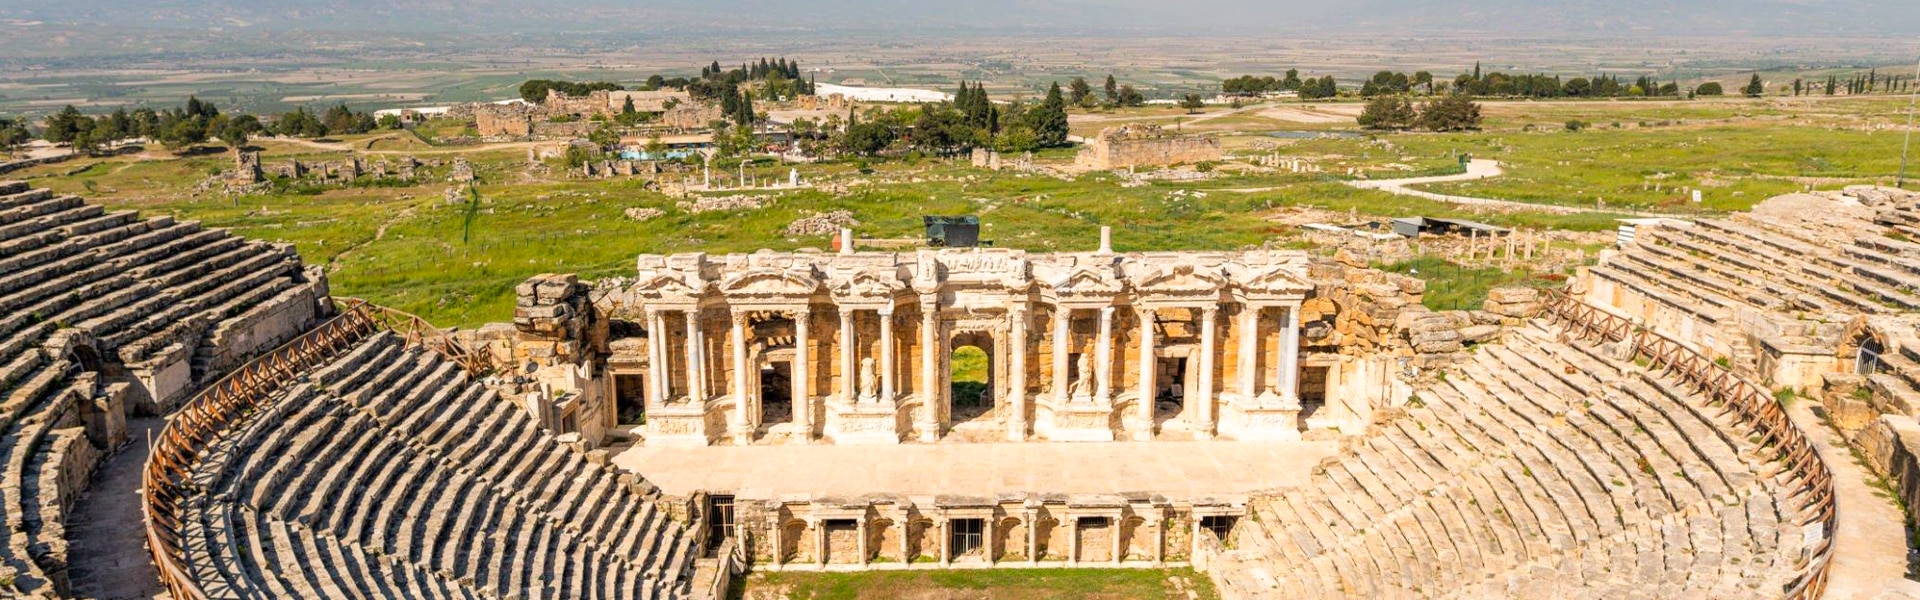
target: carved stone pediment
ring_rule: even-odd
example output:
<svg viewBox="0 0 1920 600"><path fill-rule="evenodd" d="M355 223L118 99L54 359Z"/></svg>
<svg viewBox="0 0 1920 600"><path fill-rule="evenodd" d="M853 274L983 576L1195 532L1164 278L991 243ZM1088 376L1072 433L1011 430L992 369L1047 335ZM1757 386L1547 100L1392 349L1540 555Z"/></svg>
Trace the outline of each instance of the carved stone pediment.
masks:
<svg viewBox="0 0 1920 600"><path fill-rule="evenodd" d="M652 299L675 298L693 299L704 293L710 284L693 273L666 270L642 273L636 278L630 289L644 297Z"/></svg>
<svg viewBox="0 0 1920 600"><path fill-rule="evenodd" d="M887 269L866 269L855 271L832 280L828 284L831 292L837 300L845 301L864 300L886 300L907 289L908 285L896 276L892 268Z"/></svg>
<svg viewBox="0 0 1920 600"><path fill-rule="evenodd" d="M1217 267L1203 267L1188 263L1161 267L1136 280L1135 286L1143 293L1155 294L1192 295L1196 294L1217 293L1230 285L1229 278Z"/></svg>
<svg viewBox="0 0 1920 600"><path fill-rule="evenodd" d="M721 291L730 296L801 298L809 297L819 288L821 283L808 268L798 267L784 269L769 267L753 268L727 276L718 287Z"/></svg>
<svg viewBox="0 0 1920 600"><path fill-rule="evenodd" d="M1305 279L1301 270L1289 265L1282 264L1273 266L1255 267L1246 267L1242 273L1233 274L1233 279L1240 288L1249 292L1265 294L1282 294L1305 293L1313 289L1313 285Z"/></svg>
<svg viewBox="0 0 1920 600"><path fill-rule="evenodd" d="M1125 285L1110 268L1098 268L1078 267L1049 282L1055 292L1062 296L1071 297L1100 296L1109 296L1121 293L1125 290Z"/></svg>

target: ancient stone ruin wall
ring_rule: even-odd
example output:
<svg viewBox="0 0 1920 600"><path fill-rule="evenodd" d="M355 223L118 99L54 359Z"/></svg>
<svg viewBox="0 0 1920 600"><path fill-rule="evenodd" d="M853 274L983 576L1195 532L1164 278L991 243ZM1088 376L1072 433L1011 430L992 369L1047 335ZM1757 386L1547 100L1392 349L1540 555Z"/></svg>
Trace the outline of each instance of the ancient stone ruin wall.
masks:
<svg viewBox="0 0 1920 600"><path fill-rule="evenodd" d="M1121 169L1144 166L1160 166L1221 160L1223 147L1218 139L1204 136L1189 136L1170 134L1155 125L1131 124L1120 127L1103 130L1099 135L1088 141L1076 158L1077 167L1092 169Z"/></svg>
<svg viewBox="0 0 1920 600"><path fill-rule="evenodd" d="M1123 567L1174 567L1188 564L1196 538L1209 534L1198 530L1202 518L1240 515L1245 508L1211 501L1174 501L1162 497L1014 495L994 498L917 498L881 494L856 500L795 500L741 501L734 505L735 519L756 569L772 571L812 571L926 563L945 568L1026 567L1053 564ZM961 547L948 538L956 528L977 529L981 534L979 547Z"/></svg>
<svg viewBox="0 0 1920 600"><path fill-rule="evenodd" d="M516 105L504 105L484 104L473 107L473 115L478 135L483 138L524 138L533 135L533 115L527 107Z"/></svg>
<svg viewBox="0 0 1920 600"><path fill-rule="evenodd" d="M584 341L577 364L605 367L587 376L612 393L614 404L644 411L646 444L777 443L823 440L846 444L940 440L959 422L990 419L999 438L1073 441L1172 438L1297 439L1304 431L1364 426L1375 409L1400 402L1405 388L1391 384L1397 360L1414 352L1409 340L1394 330L1402 312L1421 309L1419 282L1354 266L1322 263L1297 252L1032 254L1006 250L926 250L911 254L879 253L643 256L637 278L600 281L591 306L597 326L559 339ZM989 355L988 406L962 405L950 394L950 353L963 346L977 346ZM494 350L519 365L530 350L556 344L527 337ZM623 429L616 422L585 429ZM1316 417L1303 424L1303 407Z"/></svg>

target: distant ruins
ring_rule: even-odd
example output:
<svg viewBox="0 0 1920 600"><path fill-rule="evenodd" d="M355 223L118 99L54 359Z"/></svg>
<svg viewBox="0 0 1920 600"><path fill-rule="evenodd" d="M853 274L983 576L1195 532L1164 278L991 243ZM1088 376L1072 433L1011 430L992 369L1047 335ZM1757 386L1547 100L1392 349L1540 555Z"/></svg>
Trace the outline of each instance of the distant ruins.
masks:
<svg viewBox="0 0 1920 600"><path fill-rule="evenodd" d="M1125 169L1146 166L1160 166L1221 160L1223 155L1220 140L1211 137L1170 134L1157 125L1145 124L1128 124L1118 127L1103 129L1095 138L1089 139L1076 157L1076 167L1095 170Z"/></svg>

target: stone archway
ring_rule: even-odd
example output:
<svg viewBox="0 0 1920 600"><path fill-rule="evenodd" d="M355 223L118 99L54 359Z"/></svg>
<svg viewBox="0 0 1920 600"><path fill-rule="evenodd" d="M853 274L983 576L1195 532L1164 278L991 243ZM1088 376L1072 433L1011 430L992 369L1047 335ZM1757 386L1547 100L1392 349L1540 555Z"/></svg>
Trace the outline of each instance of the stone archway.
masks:
<svg viewBox="0 0 1920 600"><path fill-rule="evenodd" d="M947 409L952 427L975 421L993 421L997 413L999 381L998 370L1001 366L996 359L996 346L994 336L986 332L974 331L962 331L951 336L947 358Z"/></svg>

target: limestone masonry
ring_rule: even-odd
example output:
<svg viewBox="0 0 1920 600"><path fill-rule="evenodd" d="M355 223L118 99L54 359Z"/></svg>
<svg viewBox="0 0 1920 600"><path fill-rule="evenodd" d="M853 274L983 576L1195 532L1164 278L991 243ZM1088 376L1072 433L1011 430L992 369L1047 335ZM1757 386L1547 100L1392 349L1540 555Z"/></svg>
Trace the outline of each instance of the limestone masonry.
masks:
<svg viewBox="0 0 1920 600"><path fill-rule="evenodd" d="M1129 124L1123 126L1105 129L1088 141L1076 158L1076 166L1091 169L1124 169L1143 166L1160 166L1221 160L1222 148L1219 140L1211 137L1171 134L1154 124Z"/></svg>

